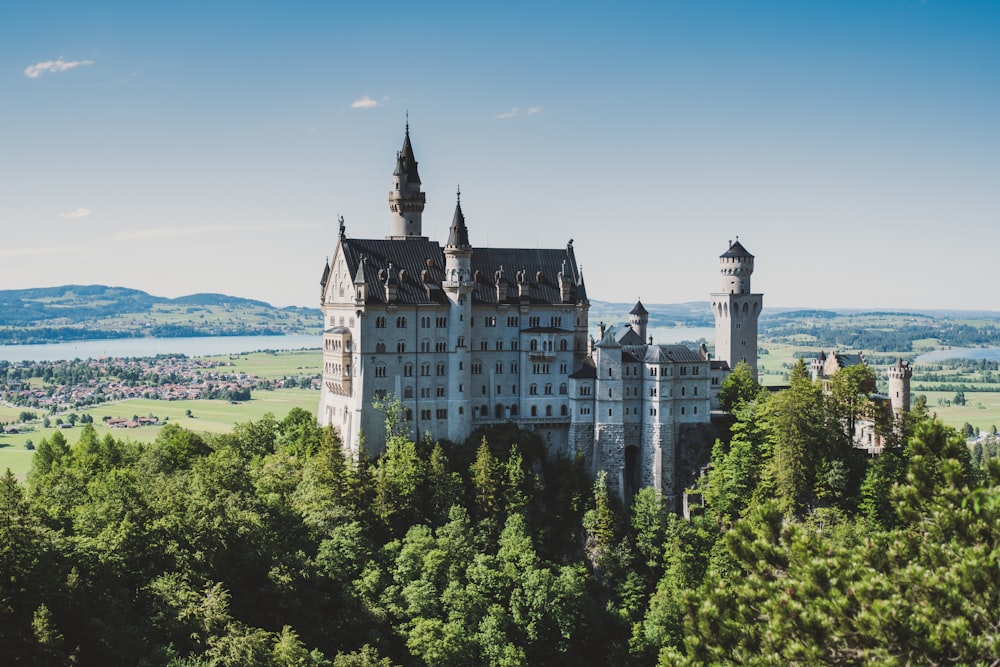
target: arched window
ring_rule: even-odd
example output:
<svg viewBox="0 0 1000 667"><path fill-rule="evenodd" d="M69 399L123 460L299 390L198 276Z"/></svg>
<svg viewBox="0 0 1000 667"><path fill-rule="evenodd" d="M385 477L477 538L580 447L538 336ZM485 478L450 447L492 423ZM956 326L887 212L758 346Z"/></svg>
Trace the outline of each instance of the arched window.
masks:
<svg viewBox="0 0 1000 667"><path fill-rule="evenodd" d="M567 416L568 414L568 408L566 405L562 405L561 408L561 415L563 416Z"/></svg>
<svg viewBox="0 0 1000 667"><path fill-rule="evenodd" d="M502 419L504 416L504 406L498 403L495 407L495 417L498 419Z"/></svg>
<svg viewBox="0 0 1000 667"><path fill-rule="evenodd" d="M403 394L404 399L409 399L413 398L413 388L410 386L408 386L404 388L404 396Z"/></svg>
<svg viewBox="0 0 1000 667"><path fill-rule="evenodd" d="M547 405L546 408L546 416L552 416L553 413L551 405Z"/></svg>
<svg viewBox="0 0 1000 667"><path fill-rule="evenodd" d="M560 342L559 347L560 351L567 351L568 347L568 343L566 339L561 339Z"/></svg>
<svg viewBox="0 0 1000 667"><path fill-rule="evenodd" d="M378 353L383 353L386 351L386 347L384 342L380 341L376 343L376 347L375 352Z"/></svg>
<svg viewBox="0 0 1000 667"><path fill-rule="evenodd" d="M531 406L531 416L533 417L537 417L537 406Z"/></svg>
<svg viewBox="0 0 1000 667"><path fill-rule="evenodd" d="M516 417L518 414L518 407L515 403L510 406L510 413L512 417Z"/></svg>
<svg viewBox="0 0 1000 667"><path fill-rule="evenodd" d="M401 341L397 341L397 353L405 353L405 342Z"/></svg>

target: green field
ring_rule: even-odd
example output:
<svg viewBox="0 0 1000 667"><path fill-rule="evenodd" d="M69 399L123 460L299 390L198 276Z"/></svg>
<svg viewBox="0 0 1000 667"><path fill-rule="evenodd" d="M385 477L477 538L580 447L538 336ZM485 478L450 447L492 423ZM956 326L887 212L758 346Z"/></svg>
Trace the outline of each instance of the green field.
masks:
<svg viewBox="0 0 1000 667"><path fill-rule="evenodd" d="M989 385L976 381L981 378L975 373L968 373L963 381L967 386L987 389L998 388L998 391L969 391L965 393L966 405L962 406L950 404L955 395L955 391L912 391L913 401L919 395L926 395L929 409L947 425L960 429L966 422L987 432L994 425L1000 426L1000 389L997 384ZM758 357L761 383L766 386L782 386L788 383L787 374L799 355L808 354L818 354L819 349L805 345L761 341L760 348L768 352ZM881 382L886 381L884 364L873 363ZM920 341L921 351L932 348L935 341ZM916 373L926 369L921 366L916 366ZM946 370L940 372L955 374L956 370ZM904 357L912 357L914 353L907 353Z"/></svg>
<svg viewBox="0 0 1000 667"><path fill-rule="evenodd" d="M101 422L104 416L127 419L152 415L195 431L221 433L231 430L234 424L255 420L270 412L280 419L296 406L314 413L317 408L319 397L318 391L294 388L269 391L255 390L250 401L234 403L222 400L203 400L169 401L138 399L105 404L78 411L91 415L98 433L102 437L109 432L113 437L148 443L156 438L162 427L148 426L132 429L110 429ZM317 350L271 353L265 352L217 357L232 362L235 370L267 378L278 378L319 373L321 366L321 352ZM32 452L25 449L25 443L30 440L36 445L56 432L56 428L43 428L40 423L16 426L31 430L14 435L0 434L0 472L8 468L23 479L30 467ZM0 405L0 422L14 423L23 408ZM80 427L61 430L71 444L76 441ZM191 417L186 416L187 409L191 411Z"/></svg>

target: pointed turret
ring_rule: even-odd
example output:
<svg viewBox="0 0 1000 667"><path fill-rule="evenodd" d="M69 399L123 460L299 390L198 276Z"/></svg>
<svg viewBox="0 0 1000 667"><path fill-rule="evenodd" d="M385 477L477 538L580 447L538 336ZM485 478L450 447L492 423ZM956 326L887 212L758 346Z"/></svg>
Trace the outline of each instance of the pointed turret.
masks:
<svg viewBox="0 0 1000 667"><path fill-rule="evenodd" d="M397 154L396 164L393 173L393 188L388 196L392 217L390 239L422 238L422 213L424 209L426 197L420 188L421 184L417 168L417 164L409 134L409 126L408 121L402 148Z"/></svg>
<svg viewBox="0 0 1000 667"><path fill-rule="evenodd" d="M446 264L445 269L446 274L445 283L446 288L456 288L461 284L469 281L472 275L471 268L472 247L469 241L469 237L464 215L462 211L460 199L460 189L456 195L456 206L448 240L444 250Z"/></svg>
<svg viewBox="0 0 1000 667"><path fill-rule="evenodd" d="M464 215L461 208L460 197L460 191L458 191L455 211L446 247L453 248L469 249L471 246L469 241L468 230L466 226Z"/></svg>

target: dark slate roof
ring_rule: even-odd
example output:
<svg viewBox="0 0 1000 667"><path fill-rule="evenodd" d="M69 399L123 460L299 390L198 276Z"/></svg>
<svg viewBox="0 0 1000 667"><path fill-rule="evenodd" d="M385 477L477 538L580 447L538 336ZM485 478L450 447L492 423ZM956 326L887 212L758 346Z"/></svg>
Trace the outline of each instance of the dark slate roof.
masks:
<svg viewBox="0 0 1000 667"><path fill-rule="evenodd" d="M676 363L688 363L706 361L697 350L693 350L683 345L660 345L661 349Z"/></svg>
<svg viewBox="0 0 1000 667"><path fill-rule="evenodd" d="M746 250L738 240L736 242L732 243L727 251L720 256L720 258L753 258L753 255Z"/></svg>
<svg viewBox="0 0 1000 667"><path fill-rule="evenodd" d="M367 288L367 303L386 303L385 282L390 277L388 269L391 262L397 285L397 299L399 303L412 304L448 304L447 299L439 287L444 279L444 256L439 244L420 238L401 240L346 238L341 245L349 271L358 278L363 277ZM365 261L362 277L357 273L363 257ZM423 280L425 270L429 283Z"/></svg>
<svg viewBox="0 0 1000 667"><path fill-rule="evenodd" d="M342 334L346 333L350 334L351 330L347 327L341 326L336 326L325 330L324 331L325 334Z"/></svg>
<svg viewBox="0 0 1000 667"><path fill-rule="evenodd" d="M362 257L366 259L363 271L368 303L385 303L385 283L390 262L398 283L398 302L406 304L447 304L447 298L440 289L445 277L445 259L443 250L438 243L420 237L405 239L343 239L341 245L350 273L357 277ZM557 276L564 265L571 285L575 283L579 273L571 247L564 249L528 249L474 248L470 264L476 280L473 291L474 303L497 303L496 273L502 267L501 284L510 283L511 290L502 290L501 302L518 303L518 273L527 285L526 300L531 303L545 304L562 303Z"/></svg>
<svg viewBox="0 0 1000 667"><path fill-rule="evenodd" d="M512 288L508 294L500 295L500 302L518 302L518 288L521 283L527 284L526 296L529 303L561 303L559 276L565 260L567 277L571 285L577 285L579 273L571 247L563 249L481 248L475 248L471 260L471 266L475 282L473 296L476 303L497 303L496 274L502 268L504 277L510 280ZM576 295L570 302L575 303L580 296ZM571 287L571 294L576 292Z"/></svg>
<svg viewBox="0 0 1000 667"><path fill-rule="evenodd" d="M470 247L468 231L459 201L457 203L446 247L462 248L466 249Z"/></svg>
<svg viewBox="0 0 1000 667"><path fill-rule="evenodd" d="M836 352L834 352L838 366L841 368L845 368L851 366L861 365L865 364L865 360L863 354L847 354Z"/></svg>
<svg viewBox="0 0 1000 667"><path fill-rule="evenodd" d="M647 315L648 312L641 303L641 300L639 300L629 314L638 315Z"/></svg>
<svg viewBox="0 0 1000 667"><path fill-rule="evenodd" d="M415 158L409 134L408 127L407 128L402 149L400 152L397 169L401 168L407 175L407 181L411 183L421 184L417 169L417 162Z"/></svg>

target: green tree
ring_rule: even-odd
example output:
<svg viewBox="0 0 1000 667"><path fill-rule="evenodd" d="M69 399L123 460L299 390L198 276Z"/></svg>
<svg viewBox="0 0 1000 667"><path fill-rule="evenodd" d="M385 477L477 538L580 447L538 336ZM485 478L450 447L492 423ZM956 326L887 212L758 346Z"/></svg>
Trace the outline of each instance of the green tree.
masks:
<svg viewBox="0 0 1000 667"><path fill-rule="evenodd" d="M474 505L477 516L494 518L498 517L501 507L500 503L502 484L499 474L499 464L491 452L488 444L484 435L477 450L475 460L470 469L471 480L474 494Z"/></svg>
<svg viewBox="0 0 1000 667"><path fill-rule="evenodd" d="M790 514L799 515L812 500L812 490L818 454L828 448L825 439L828 435L824 428L822 396L818 387L810 381L803 361L799 358L790 375L790 388L773 396L768 402L766 414L770 452L770 459L764 471L764 478L783 510Z"/></svg>
<svg viewBox="0 0 1000 667"><path fill-rule="evenodd" d="M760 386L751 367L745 360L741 360L720 385L719 401L723 410L731 411L745 403L755 400L760 391Z"/></svg>

